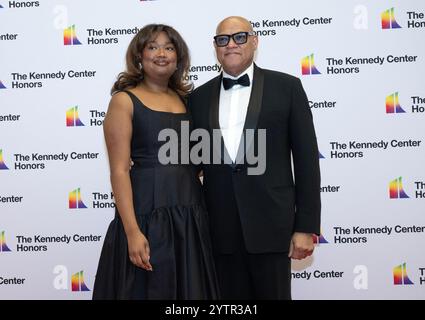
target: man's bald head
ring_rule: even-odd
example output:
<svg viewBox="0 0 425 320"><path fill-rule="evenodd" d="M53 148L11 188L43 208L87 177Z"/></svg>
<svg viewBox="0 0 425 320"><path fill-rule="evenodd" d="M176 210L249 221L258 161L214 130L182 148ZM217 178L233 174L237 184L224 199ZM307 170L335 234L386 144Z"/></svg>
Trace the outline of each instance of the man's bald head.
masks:
<svg viewBox="0 0 425 320"><path fill-rule="evenodd" d="M230 24L234 25L235 24L240 26L244 28L243 32L244 31L253 32L253 29L251 24L246 18L238 16L230 16L221 21L218 25L216 29L216 34L222 33L221 32L221 31L226 25Z"/></svg>

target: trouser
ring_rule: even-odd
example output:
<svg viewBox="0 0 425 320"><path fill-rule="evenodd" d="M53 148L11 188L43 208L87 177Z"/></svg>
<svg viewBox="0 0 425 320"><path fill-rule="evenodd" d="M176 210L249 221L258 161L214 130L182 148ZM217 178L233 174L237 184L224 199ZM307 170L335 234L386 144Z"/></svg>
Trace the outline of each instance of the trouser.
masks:
<svg viewBox="0 0 425 320"><path fill-rule="evenodd" d="M240 224L238 222L236 230L239 245L236 251L231 254L216 254L215 257L219 283L222 299L229 300L291 300L291 262L287 252L277 253L251 254L246 251Z"/></svg>

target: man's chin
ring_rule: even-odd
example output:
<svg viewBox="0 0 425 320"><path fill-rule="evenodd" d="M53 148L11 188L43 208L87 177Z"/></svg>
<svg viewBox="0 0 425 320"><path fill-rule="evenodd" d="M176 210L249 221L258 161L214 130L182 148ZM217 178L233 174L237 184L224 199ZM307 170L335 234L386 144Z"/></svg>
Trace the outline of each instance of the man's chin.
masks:
<svg viewBox="0 0 425 320"><path fill-rule="evenodd" d="M227 73L233 76L238 76L243 70L242 63L234 63L230 64L223 64L223 70Z"/></svg>

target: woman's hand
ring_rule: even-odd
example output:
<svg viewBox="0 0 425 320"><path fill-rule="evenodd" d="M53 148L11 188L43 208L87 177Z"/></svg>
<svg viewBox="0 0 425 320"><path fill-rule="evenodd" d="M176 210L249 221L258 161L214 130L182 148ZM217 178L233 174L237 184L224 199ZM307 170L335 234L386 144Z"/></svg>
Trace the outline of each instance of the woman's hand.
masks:
<svg viewBox="0 0 425 320"><path fill-rule="evenodd" d="M131 262L138 267L142 268L148 271L154 271L150 263L150 250L148 241L142 232L137 231L132 234L127 236L129 257Z"/></svg>

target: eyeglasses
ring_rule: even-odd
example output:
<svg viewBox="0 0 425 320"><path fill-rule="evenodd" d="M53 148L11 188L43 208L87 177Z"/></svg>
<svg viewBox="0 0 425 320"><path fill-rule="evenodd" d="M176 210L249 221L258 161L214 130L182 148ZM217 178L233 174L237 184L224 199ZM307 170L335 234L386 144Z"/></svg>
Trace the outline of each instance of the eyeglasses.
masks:
<svg viewBox="0 0 425 320"><path fill-rule="evenodd" d="M245 44L248 40L248 36L252 36L255 34L252 32L238 32L231 35L229 35L223 34L214 36L215 44L216 42L217 47L223 47L228 45L230 41L231 37L235 43L239 45L241 44Z"/></svg>

